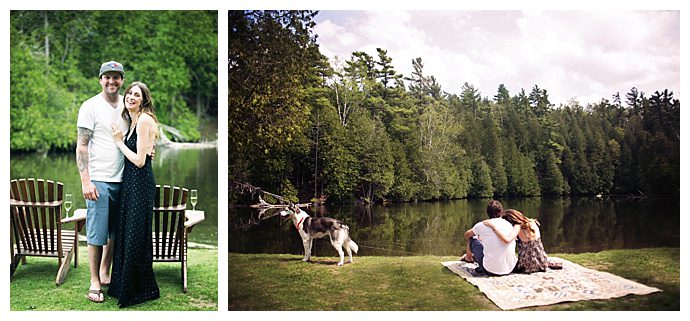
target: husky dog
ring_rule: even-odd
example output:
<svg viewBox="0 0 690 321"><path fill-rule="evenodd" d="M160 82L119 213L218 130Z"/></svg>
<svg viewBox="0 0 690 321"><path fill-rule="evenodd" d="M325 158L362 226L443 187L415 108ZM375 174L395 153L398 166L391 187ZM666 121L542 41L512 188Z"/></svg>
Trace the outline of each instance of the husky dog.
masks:
<svg viewBox="0 0 690 321"><path fill-rule="evenodd" d="M303 261L309 261L311 257L311 252L313 239L329 236L332 245L341 257L338 266L343 266L344 257L343 246L349 255L349 262L353 263L352 252L358 253L358 246L349 236L349 227L336 219L330 218L312 218L304 211L295 205L290 205L280 212L280 216L289 216L302 239L304 250L304 256Z"/></svg>

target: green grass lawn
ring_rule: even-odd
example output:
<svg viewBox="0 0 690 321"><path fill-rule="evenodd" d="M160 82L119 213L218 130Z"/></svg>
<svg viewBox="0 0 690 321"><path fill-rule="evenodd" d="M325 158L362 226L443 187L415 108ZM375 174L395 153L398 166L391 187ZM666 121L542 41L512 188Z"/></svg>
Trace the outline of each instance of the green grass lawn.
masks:
<svg viewBox="0 0 690 321"><path fill-rule="evenodd" d="M123 309L118 308L117 299L106 296L105 303L93 303L87 300L86 296L89 286L90 275L86 252L86 247L82 245L79 249L79 264L77 268L72 265L67 275L65 283L59 286L54 284L57 271L57 259L29 257L26 265L20 265L10 281L10 307L11 311L30 310L92 310L96 311L113 310L157 311L178 310L218 310L218 293L217 289L218 279L218 260L217 249L190 249L188 253L188 293L182 293L181 272L181 263L154 263L154 270L161 295L158 300L150 301Z"/></svg>
<svg viewBox="0 0 690 321"><path fill-rule="evenodd" d="M355 263L337 267L337 257L316 257L312 263L301 262L301 256L292 255L246 254L229 253L228 264L229 310L370 310L381 311L404 310L439 311L500 310L473 285L443 267L440 262L459 259L455 257L422 256L400 257L379 257L371 256L355 257ZM662 290L662 292L642 296L630 295L616 299L584 301L523 309L532 310L680 310L680 248L655 248L634 250L613 250L594 253L570 254L551 254L590 268L615 274Z"/></svg>

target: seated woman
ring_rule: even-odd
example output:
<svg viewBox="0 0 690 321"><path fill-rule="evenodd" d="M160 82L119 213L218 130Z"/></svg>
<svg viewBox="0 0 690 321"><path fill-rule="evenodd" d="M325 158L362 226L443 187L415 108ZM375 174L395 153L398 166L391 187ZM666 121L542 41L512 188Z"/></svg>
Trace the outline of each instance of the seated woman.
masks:
<svg viewBox="0 0 690 321"><path fill-rule="evenodd" d="M560 264L549 262L541 240L539 225L537 220L525 217L520 211L509 209L503 212L502 218L513 224L513 229L509 235L506 235L497 230L496 233L501 240L507 243L513 241L517 236L518 260L516 267L517 272L525 273L544 272L547 268L558 269L563 268ZM493 225L488 219L482 222L493 229Z"/></svg>

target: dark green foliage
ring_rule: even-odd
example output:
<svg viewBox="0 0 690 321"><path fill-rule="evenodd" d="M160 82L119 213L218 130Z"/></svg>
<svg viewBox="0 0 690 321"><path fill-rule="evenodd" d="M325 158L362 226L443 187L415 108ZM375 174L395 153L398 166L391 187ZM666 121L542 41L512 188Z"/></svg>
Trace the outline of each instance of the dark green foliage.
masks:
<svg viewBox="0 0 690 321"><path fill-rule="evenodd" d="M540 189L535 170L535 165L532 159L518 150L514 142L508 142L506 152L506 170L508 182L508 195L515 196L536 196L540 194Z"/></svg>
<svg viewBox="0 0 690 321"><path fill-rule="evenodd" d="M200 140L199 118L217 118L217 12L203 11L12 11L10 16L11 44L11 149L24 151L45 150L70 150L76 141L76 119L82 102L99 92L98 69L103 61L116 60L124 64L126 73L124 87L135 80L147 83L152 92L158 120L162 124L176 128L182 134L183 138L169 137L174 140L196 141Z"/></svg>
<svg viewBox="0 0 690 321"><path fill-rule="evenodd" d="M487 198L492 196L494 191L492 184L490 172L490 168L482 158L478 158L480 159L473 160L471 165L472 171L471 182L470 187L469 196L474 197L482 197Z"/></svg>
<svg viewBox="0 0 690 321"><path fill-rule="evenodd" d="M385 49L377 48L375 53L356 51L346 60L336 60L332 65L319 53L313 32L315 11L231 11L230 16L229 108L230 178L244 180L278 191L290 181L302 201L326 195L329 202L430 200L475 197L617 193L636 194L675 194L680 189L680 102L667 90L655 92L650 99L633 87L622 101L619 93L613 94L613 100L582 106L575 102L555 107L549 100L548 91L535 84L528 93L522 87L513 97L502 83L492 99L482 97L479 89L468 83L461 85L460 94L445 93L434 76L425 74L422 57L411 60L413 71L404 77L395 71L394 63Z"/></svg>
<svg viewBox="0 0 690 321"><path fill-rule="evenodd" d="M559 161L552 150L547 149L542 157L538 171L540 177L541 189L543 195L560 195L564 193L564 181L563 176L558 166Z"/></svg>
<svg viewBox="0 0 690 321"><path fill-rule="evenodd" d="M279 190L293 167L284 160L290 153L291 149L297 150L306 143L305 134L309 119L310 107L305 104L307 87L315 74L320 56L310 30L314 24L311 20L316 13L289 11L229 11L228 78L229 83L228 110L228 123L229 175L231 180L247 181L274 191ZM270 164L269 168L262 166Z"/></svg>

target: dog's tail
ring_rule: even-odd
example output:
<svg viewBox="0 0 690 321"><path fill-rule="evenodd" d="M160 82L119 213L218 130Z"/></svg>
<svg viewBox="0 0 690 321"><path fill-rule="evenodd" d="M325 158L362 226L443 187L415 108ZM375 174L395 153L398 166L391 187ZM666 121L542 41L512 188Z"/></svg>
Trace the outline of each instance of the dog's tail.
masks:
<svg viewBox="0 0 690 321"><path fill-rule="evenodd" d="M346 225L341 222L339 222L340 224L340 228L346 229L348 233L347 240L349 248L355 253L357 253L359 248L357 244L349 237L349 226Z"/></svg>
<svg viewBox="0 0 690 321"><path fill-rule="evenodd" d="M348 241L350 249L355 253L359 252L358 251L358 245L351 239L348 240Z"/></svg>

